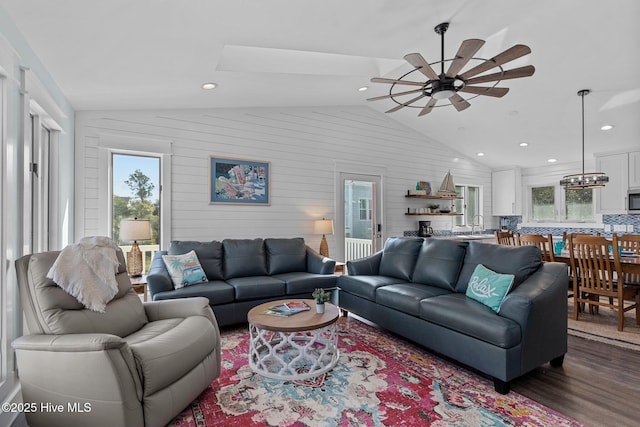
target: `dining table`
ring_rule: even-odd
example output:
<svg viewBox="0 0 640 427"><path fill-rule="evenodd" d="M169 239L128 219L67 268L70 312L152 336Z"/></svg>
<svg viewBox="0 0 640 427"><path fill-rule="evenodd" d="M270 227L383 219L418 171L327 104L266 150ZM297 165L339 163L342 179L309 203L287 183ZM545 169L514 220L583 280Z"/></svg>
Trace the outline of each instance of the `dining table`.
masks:
<svg viewBox="0 0 640 427"><path fill-rule="evenodd" d="M619 256L620 261L620 265L623 273L632 274L640 274L640 256L636 255L632 255L628 256L624 255ZM571 266L570 255L567 250L563 250L560 255L554 255L555 262L560 262L564 263L570 267ZM610 262L613 263L613 257L610 257Z"/></svg>

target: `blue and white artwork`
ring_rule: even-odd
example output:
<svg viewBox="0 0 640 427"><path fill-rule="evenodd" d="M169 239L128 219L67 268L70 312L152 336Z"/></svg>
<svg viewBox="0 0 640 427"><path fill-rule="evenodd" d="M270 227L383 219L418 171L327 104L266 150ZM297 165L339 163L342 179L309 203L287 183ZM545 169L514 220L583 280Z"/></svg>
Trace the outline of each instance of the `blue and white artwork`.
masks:
<svg viewBox="0 0 640 427"><path fill-rule="evenodd" d="M231 203L252 204L269 205L270 169L270 162L261 162L249 160L231 159L210 157L210 203Z"/></svg>

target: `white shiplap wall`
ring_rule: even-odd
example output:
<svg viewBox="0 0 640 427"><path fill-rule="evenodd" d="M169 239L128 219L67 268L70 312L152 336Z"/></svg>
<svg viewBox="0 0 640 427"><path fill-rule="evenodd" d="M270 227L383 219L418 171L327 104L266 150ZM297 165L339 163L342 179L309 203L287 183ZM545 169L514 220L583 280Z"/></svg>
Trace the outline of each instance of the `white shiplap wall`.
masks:
<svg viewBox="0 0 640 427"><path fill-rule="evenodd" d="M427 206L420 201L406 199L403 194L419 180L428 180L436 190L449 168L456 183L483 185L485 216L490 216L491 171L486 168L398 123L388 116L366 107L318 107L314 108L273 108L152 111L78 112L76 118L76 237L108 233L101 206L108 195L102 193L107 177L101 168L100 142L107 136L171 143L171 239L216 240L227 238L282 237L302 236L314 247L319 246L319 237L312 234L314 218L335 218L335 166L352 163L380 169L383 176L384 237L399 236L406 230L416 230L419 217L403 215L408 207ZM209 205L208 200L209 159L211 155L271 162L271 206ZM450 218L432 218L436 227L450 227ZM336 248L333 236L327 236L331 252Z"/></svg>

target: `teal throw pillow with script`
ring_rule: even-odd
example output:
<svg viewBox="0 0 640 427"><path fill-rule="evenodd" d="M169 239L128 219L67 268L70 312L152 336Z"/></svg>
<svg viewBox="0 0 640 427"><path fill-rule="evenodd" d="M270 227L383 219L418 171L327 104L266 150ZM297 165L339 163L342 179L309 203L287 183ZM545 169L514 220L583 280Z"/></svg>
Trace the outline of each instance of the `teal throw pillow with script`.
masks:
<svg viewBox="0 0 640 427"><path fill-rule="evenodd" d="M511 288L514 280L514 275L497 273L485 267L481 264L478 264L471 277L467 287L466 296L479 302L489 307L497 313L503 300Z"/></svg>

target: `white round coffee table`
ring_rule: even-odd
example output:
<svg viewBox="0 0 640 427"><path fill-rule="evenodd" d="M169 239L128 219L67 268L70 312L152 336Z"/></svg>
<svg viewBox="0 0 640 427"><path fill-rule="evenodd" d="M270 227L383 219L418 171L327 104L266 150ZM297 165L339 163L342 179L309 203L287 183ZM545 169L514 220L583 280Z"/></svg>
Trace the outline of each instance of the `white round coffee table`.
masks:
<svg viewBox="0 0 640 427"><path fill-rule="evenodd" d="M332 369L339 358L337 326L339 311L337 307L329 303L325 303L325 313L317 314L314 300L304 300L285 300L268 302L255 307L249 311L248 318L250 338L249 365L253 371L268 378L301 380L318 376ZM304 301L311 309L286 317L264 314L271 307L290 302L291 301Z"/></svg>

